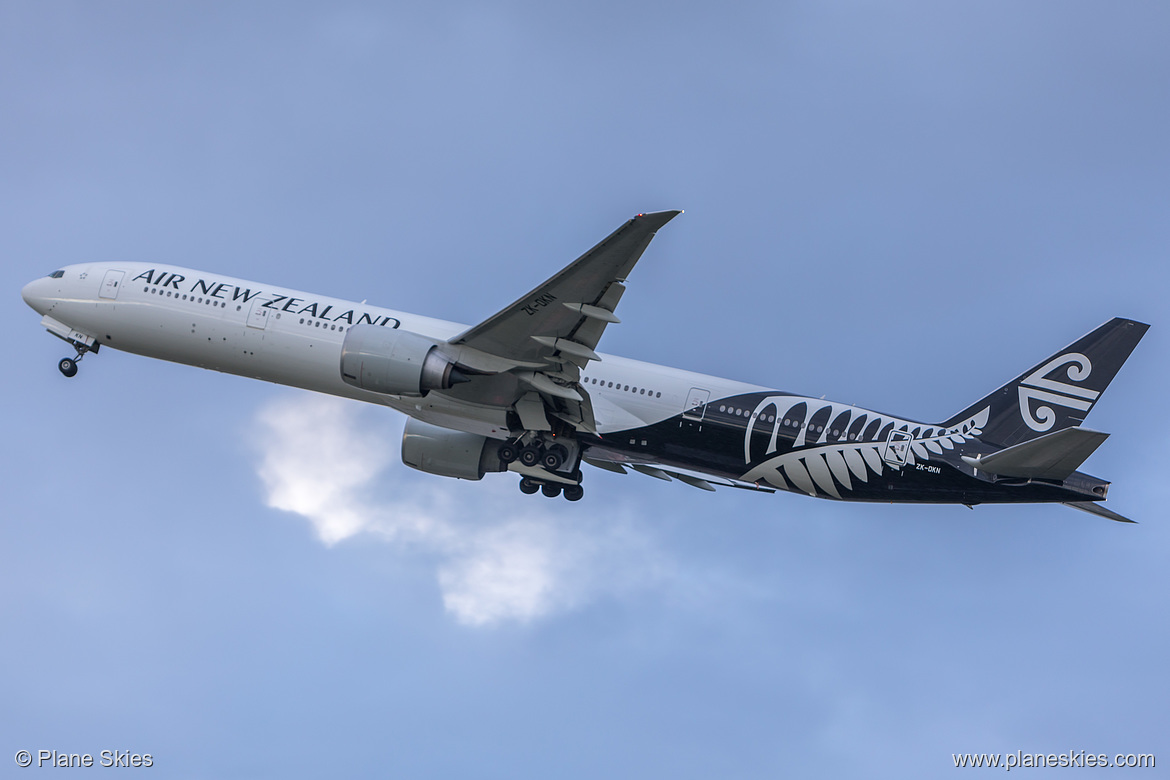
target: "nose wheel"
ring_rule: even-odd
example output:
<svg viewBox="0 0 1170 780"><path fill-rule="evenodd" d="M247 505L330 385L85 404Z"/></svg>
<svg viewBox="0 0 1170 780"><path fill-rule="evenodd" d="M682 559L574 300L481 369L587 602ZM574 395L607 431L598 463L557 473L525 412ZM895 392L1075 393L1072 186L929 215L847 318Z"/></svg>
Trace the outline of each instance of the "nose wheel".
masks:
<svg viewBox="0 0 1170 780"><path fill-rule="evenodd" d="M87 352L97 352L100 345L96 343L91 346L79 341L72 339L65 339L76 351L76 356L63 358L59 361L58 366L59 371L66 377L74 377L78 372L78 364Z"/></svg>

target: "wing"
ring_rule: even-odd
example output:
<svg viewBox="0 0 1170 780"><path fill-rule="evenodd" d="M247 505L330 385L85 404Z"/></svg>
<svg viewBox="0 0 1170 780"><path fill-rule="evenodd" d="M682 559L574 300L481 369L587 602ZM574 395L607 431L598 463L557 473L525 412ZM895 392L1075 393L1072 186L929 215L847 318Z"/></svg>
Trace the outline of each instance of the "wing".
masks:
<svg viewBox="0 0 1170 780"><path fill-rule="evenodd" d="M582 366L589 360L598 359L594 351L607 324L619 322L613 313L624 290L623 283L659 228L682 212L677 210L638 215L561 271L504 309L449 341L454 345L463 345L501 357L525 363L544 364L566 361Z"/></svg>
<svg viewBox="0 0 1170 780"><path fill-rule="evenodd" d="M607 325L619 322L614 312L625 288L623 283L659 228L682 212L675 210L637 215L568 266L493 316L451 339L446 349L461 365L483 373L445 393L458 400L494 406L514 407L528 429L549 429L542 421L544 411L589 432L596 429L587 393L579 386L580 370L591 360L600 360L594 351Z"/></svg>
<svg viewBox="0 0 1170 780"><path fill-rule="evenodd" d="M714 492L717 486L738 488L761 492L774 493L776 489L765 483L758 482L752 483L708 474L678 467L645 461L616 457L602 450L591 448L584 457L584 462L599 469L621 474L628 474L627 468L645 475L670 482L676 479L688 485L702 490Z"/></svg>

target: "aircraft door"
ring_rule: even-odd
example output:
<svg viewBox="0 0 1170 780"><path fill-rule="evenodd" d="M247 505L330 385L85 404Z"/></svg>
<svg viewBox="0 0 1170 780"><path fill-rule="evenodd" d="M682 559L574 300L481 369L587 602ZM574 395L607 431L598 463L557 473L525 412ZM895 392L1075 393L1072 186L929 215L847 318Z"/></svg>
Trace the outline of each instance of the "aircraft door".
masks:
<svg viewBox="0 0 1170 780"><path fill-rule="evenodd" d="M254 300L248 313L247 324L248 327L254 328L262 330L267 327L270 310L263 305L268 301L258 300Z"/></svg>
<svg viewBox="0 0 1170 780"><path fill-rule="evenodd" d="M883 459L888 464L896 468L900 468L906 464L912 440L911 434L905 431L892 430L883 451Z"/></svg>
<svg viewBox="0 0 1170 780"><path fill-rule="evenodd" d="M710 395L710 391L700 388L691 388L688 394L683 415L685 419L696 421L701 421L705 415L706 406L709 400Z"/></svg>
<svg viewBox="0 0 1170 780"><path fill-rule="evenodd" d="M109 270L105 274L99 294L101 298L110 299L116 299L118 291L124 277L124 272L119 270Z"/></svg>

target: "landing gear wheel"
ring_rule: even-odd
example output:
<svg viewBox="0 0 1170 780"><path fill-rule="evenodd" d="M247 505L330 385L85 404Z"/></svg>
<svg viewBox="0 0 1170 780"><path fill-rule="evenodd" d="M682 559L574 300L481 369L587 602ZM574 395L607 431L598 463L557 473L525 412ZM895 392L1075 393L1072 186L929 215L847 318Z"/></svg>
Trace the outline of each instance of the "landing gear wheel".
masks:
<svg viewBox="0 0 1170 780"><path fill-rule="evenodd" d="M526 477L519 482L519 487L522 492L529 495L536 493L540 488L540 484Z"/></svg>
<svg viewBox="0 0 1170 780"><path fill-rule="evenodd" d="M565 487L563 490L563 494L566 499L573 502L580 500L584 494L584 488L580 485L571 485Z"/></svg>
<svg viewBox="0 0 1170 780"><path fill-rule="evenodd" d="M519 455L519 451L516 445L509 442L500 446L498 453L500 461L506 465L516 461Z"/></svg>
<svg viewBox="0 0 1170 780"><path fill-rule="evenodd" d="M557 471L563 463L567 455L567 451L562 445L553 445L544 452L541 461L542 466L551 471Z"/></svg>
<svg viewBox="0 0 1170 780"><path fill-rule="evenodd" d="M58 367L62 374L67 377L72 377L76 375L78 371L77 363L74 359L66 357L59 361Z"/></svg>
<svg viewBox="0 0 1170 780"><path fill-rule="evenodd" d="M561 489L560 485L552 483L544 483L541 487L541 492L547 497L554 498L561 494Z"/></svg>
<svg viewBox="0 0 1170 780"><path fill-rule="evenodd" d="M519 460L521 464L527 467L531 467L535 466L540 462L542 453L538 447L534 446L527 446L522 449L519 454Z"/></svg>

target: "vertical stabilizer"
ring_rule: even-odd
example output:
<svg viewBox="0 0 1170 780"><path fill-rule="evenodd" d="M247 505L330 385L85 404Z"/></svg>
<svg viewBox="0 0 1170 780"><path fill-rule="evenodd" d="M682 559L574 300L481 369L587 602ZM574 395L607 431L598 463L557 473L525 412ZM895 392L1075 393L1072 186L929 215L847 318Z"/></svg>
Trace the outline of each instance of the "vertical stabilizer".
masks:
<svg viewBox="0 0 1170 780"><path fill-rule="evenodd" d="M944 427L960 423L985 409L989 410L988 421L980 437L983 441L1007 447L1067 428L1080 425L1148 329L1148 324L1116 317L943 423Z"/></svg>

